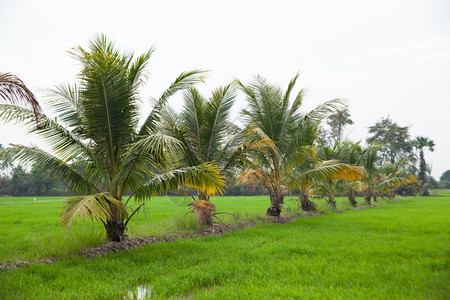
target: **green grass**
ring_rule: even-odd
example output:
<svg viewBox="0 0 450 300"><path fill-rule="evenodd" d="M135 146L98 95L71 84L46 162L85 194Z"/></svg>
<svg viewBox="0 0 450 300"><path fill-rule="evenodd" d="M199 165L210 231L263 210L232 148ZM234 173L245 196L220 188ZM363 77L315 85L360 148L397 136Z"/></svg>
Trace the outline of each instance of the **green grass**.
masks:
<svg viewBox="0 0 450 300"><path fill-rule="evenodd" d="M311 298L356 299L449 299L449 275L450 197L431 197L426 198L409 198L384 204L380 207L310 218L301 218L287 224L263 224L250 229L192 240L181 240L174 243L164 243L152 245L94 259L72 257L59 261L53 265L35 265L0 273L0 298L11 299L122 299L127 296L136 296L137 289L145 288L149 298L168 298L209 299L214 298L237 299ZM262 201L254 205L264 207L268 204Z"/></svg>
<svg viewBox="0 0 450 300"><path fill-rule="evenodd" d="M429 190L430 194L430 195L435 196L440 196L449 197L450 195L450 189L432 189L434 190Z"/></svg>
<svg viewBox="0 0 450 300"><path fill-rule="evenodd" d="M76 221L69 230L58 223L59 214L64 203L60 200L64 197L36 197L36 203L33 197L0 197L0 262L13 261L21 259L32 260L51 256L64 257L69 253L78 252L85 248L106 242L104 229L102 223L91 223L87 221ZM187 204L193 200L188 197L153 197L130 222L128 234L132 236L139 236L162 235L173 233L189 233L197 230L195 223L190 216L185 217L187 210ZM239 222L251 219L263 219L265 211L269 205L269 198L265 196L257 196L255 197L213 197L212 201L216 204L218 212L232 212L239 216L238 221L232 215L218 215L223 222ZM294 202L288 202L288 206L293 206ZM134 203L130 207L138 206Z"/></svg>

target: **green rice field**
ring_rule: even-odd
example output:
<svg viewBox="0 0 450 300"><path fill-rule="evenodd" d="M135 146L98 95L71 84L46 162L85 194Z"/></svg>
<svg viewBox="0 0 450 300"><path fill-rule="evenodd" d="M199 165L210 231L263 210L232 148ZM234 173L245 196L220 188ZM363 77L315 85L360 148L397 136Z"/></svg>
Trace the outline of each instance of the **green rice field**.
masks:
<svg viewBox="0 0 450 300"><path fill-rule="evenodd" d="M300 218L285 224L259 223L252 228L214 236L151 245L92 259L68 256L68 253L105 242L102 225L79 221L69 231L58 225L58 215L62 202L57 198L36 199L30 198L0 198L0 258L2 262L55 256L59 258L55 264L26 266L15 270L0 271L0 299L212 299L448 299L450 292L449 262L450 252L450 197L446 196L403 198L382 202L379 207L335 213L328 211L322 200L317 201L321 210L327 210L326 214L318 217ZM161 235L173 232L192 232L196 230L194 222L184 217L189 199L180 197L161 197L152 199L138 218L130 223L130 236ZM238 213L240 218L224 215L224 222L238 222L246 220L262 221L269 202L267 196L252 197L216 197L212 200L217 206L217 210ZM292 201L287 201L287 213L300 215ZM338 206L341 210L349 209L345 199L339 199Z"/></svg>

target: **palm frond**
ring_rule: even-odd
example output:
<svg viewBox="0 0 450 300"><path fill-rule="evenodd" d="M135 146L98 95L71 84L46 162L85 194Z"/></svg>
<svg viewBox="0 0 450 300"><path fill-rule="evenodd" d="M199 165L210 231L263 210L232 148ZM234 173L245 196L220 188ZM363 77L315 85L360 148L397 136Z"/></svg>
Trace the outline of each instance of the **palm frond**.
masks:
<svg viewBox="0 0 450 300"><path fill-rule="evenodd" d="M145 184L147 179L157 174L158 170L164 169L167 165L169 161L173 160L181 149L180 141L170 136L161 133L157 133L146 137L137 141L129 146L129 150L125 153L122 159L122 165L112 183L112 187L116 187L122 184L122 194L128 188L133 191L139 189L140 184Z"/></svg>
<svg viewBox="0 0 450 300"><path fill-rule="evenodd" d="M349 165L335 160L328 161L323 161L317 166L313 169L300 174L295 177L288 182L287 185L293 188L300 186L305 182L318 182L326 180L347 180L352 181L357 180L363 178L365 174L363 169L361 167Z"/></svg>
<svg viewBox="0 0 450 300"><path fill-rule="evenodd" d="M72 166L52 155L36 147L30 147L19 145L12 145L12 147L3 149L0 153L0 161L7 163L11 163L15 161L28 165L38 164L50 175L63 180L68 185L71 190L81 193L90 194L97 190L96 186L87 178Z"/></svg>
<svg viewBox="0 0 450 300"><path fill-rule="evenodd" d="M241 174L236 178L236 182L239 184L249 184L253 186L257 186L260 185L269 189L274 186L274 180L270 174L261 169L255 169L257 170L252 170L244 172Z"/></svg>
<svg viewBox="0 0 450 300"><path fill-rule="evenodd" d="M119 213L122 220L126 218L128 214L127 213L126 206L120 201L104 193L99 193L97 194L77 197L66 199L63 209L60 216L60 222L70 227L73 221L77 217L87 219L92 221L95 220L105 223L107 219L112 218L113 214Z"/></svg>
<svg viewBox="0 0 450 300"><path fill-rule="evenodd" d="M309 112L306 116L312 122L319 123L325 118L339 109L346 103L343 99L334 99L325 102Z"/></svg>
<svg viewBox="0 0 450 300"><path fill-rule="evenodd" d="M354 181L349 183L349 185L348 185L350 189L357 192L361 192L367 189L368 187L367 183L357 180L359 181Z"/></svg>
<svg viewBox="0 0 450 300"><path fill-rule="evenodd" d="M44 140L61 160L68 162L77 157L89 158L96 163L96 156L89 147L76 135L71 131L65 128L56 121L49 118L45 115L41 113L39 120L35 124L33 112L29 109L7 104L0 104L0 120L7 122L15 122L24 125L24 127L28 128L29 132L41 136ZM97 166L100 167L100 166L97 161Z"/></svg>
<svg viewBox="0 0 450 300"><path fill-rule="evenodd" d="M75 131L80 132L79 127L85 123L80 102L79 94L79 90L77 85L65 85L61 84L56 86L51 90L49 92L49 97L46 101L51 110L52 113L58 118L58 122L62 122Z"/></svg>
<svg viewBox="0 0 450 300"><path fill-rule="evenodd" d="M376 189L383 190L385 190L398 187L403 185L407 185L411 183L416 182L416 178L412 175L411 174L408 178L402 177L398 177L394 175L393 176L389 176L384 180L376 186Z"/></svg>
<svg viewBox="0 0 450 300"><path fill-rule="evenodd" d="M10 73L0 73L0 98L14 105L24 105L31 108L33 111L37 121L38 115L42 113L42 109L39 104L39 103L34 95L18 77Z"/></svg>
<svg viewBox="0 0 450 300"><path fill-rule="evenodd" d="M153 109L146 118L145 122L144 122L139 131L139 135L142 136L150 133L155 131L157 125L156 124L160 117L161 112L168 99L173 95L178 92L186 89L198 83L203 82L205 77L206 71L200 70L194 70L181 73L157 101Z"/></svg>
<svg viewBox="0 0 450 300"><path fill-rule="evenodd" d="M205 161L209 161L213 158L215 153L224 140L227 127L229 127L229 117L230 111L234 103L236 92L232 84L214 89L211 100L205 103L205 119L206 123L205 129L202 133L202 140L205 140L204 146L206 151L205 154Z"/></svg>
<svg viewBox="0 0 450 300"><path fill-rule="evenodd" d="M165 193L170 190L175 190L180 186L185 186L205 192L209 195L211 195L222 192L222 188L224 185L223 179L217 166L212 163L205 163L201 165L183 168L178 169L157 175L151 179L139 189L135 191L136 199L141 201L148 197Z"/></svg>

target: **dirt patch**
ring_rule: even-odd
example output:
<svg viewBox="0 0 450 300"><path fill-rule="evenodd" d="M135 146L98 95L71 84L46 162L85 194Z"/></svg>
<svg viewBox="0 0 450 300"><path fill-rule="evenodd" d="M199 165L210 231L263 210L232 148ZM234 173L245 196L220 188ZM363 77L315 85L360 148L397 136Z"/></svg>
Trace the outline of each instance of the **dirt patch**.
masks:
<svg viewBox="0 0 450 300"><path fill-rule="evenodd" d="M324 215L324 212L317 212L309 211L305 211L304 213L305 217L311 217Z"/></svg>
<svg viewBox="0 0 450 300"><path fill-rule="evenodd" d="M160 237L154 236L137 238L133 237L128 237L124 240L120 242L110 242L91 248L85 250L80 253L70 254L76 256L80 256L88 258L103 256L111 252L118 252L123 251L137 247L164 242L173 242L182 239L190 239L202 237L210 235L220 235L224 233L249 227L253 226L254 224L250 223L238 224L215 224L211 227L202 231L190 234L172 234Z"/></svg>
<svg viewBox="0 0 450 300"><path fill-rule="evenodd" d="M299 217L293 216L281 216L277 217L269 216L267 218L269 222L274 223L278 223L280 224L287 223Z"/></svg>
<svg viewBox="0 0 450 300"><path fill-rule="evenodd" d="M22 260L14 262L8 263L0 263L0 270L6 270L19 268L25 266L36 264L51 264L55 262L56 260L56 258L51 257L49 258L41 259L33 261L22 261Z"/></svg>
<svg viewBox="0 0 450 300"><path fill-rule="evenodd" d="M362 210L367 209L367 206L354 206L356 207L351 207L352 210Z"/></svg>

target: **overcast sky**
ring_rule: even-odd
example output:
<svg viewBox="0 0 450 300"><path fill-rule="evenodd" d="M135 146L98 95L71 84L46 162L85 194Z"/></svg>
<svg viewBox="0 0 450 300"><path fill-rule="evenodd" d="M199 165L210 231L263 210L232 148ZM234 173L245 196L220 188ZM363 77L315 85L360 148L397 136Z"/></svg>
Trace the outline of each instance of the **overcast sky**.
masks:
<svg viewBox="0 0 450 300"><path fill-rule="evenodd" d="M347 136L353 140L365 140L367 128L388 115L401 126L410 126L411 136L424 135L436 142L435 153L426 152L426 159L432 166L432 175L437 178L450 167L450 98L450 0L436 0L320 1L236 1L232 0L220 1L93 1L36 1L0 0L0 72L11 72L19 76L41 100L46 94L45 90L58 83L74 83L79 67L66 51L78 44L85 45L95 34L104 33L122 49L141 53L153 46L157 47L149 67L152 76L142 91L143 98L156 97L183 71L190 69L211 69L204 91L226 84L237 78L247 83L256 74L261 74L270 81L284 87L297 72L301 72L299 86L307 90L305 108L310 109L327 100L337 98L347 98L354 123ZM25 136L23 130L2 124L0 128L0 144L36 142ZM244 103L241 97L234 107L235 116ZM180 101L179 97L171 102L175 105Z"/></svg>

